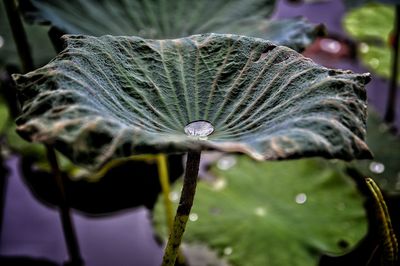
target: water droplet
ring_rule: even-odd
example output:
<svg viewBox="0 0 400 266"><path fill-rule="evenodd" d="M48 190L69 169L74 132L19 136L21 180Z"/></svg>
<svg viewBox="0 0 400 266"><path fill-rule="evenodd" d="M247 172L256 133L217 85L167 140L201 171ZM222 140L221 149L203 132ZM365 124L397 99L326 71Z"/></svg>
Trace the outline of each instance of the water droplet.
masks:
<svg viewBox="0 0 400 266"><path fill-rule="evenodd" d="M373 58L369 60L369 63L372 67L377 68L379 66L380 62L378 58Z"/></svg>
<svg viewBox="0 0 400 266"><path fill-rule="evenodd" d="M383 173L385 169L385 167L382 163L378 162L371 162L369 166L370 171L374 173L379 174Z"/></svg>
<svg viewBox="0 0 400 266"><path fill-rule="evenodd" d="M179 194L176 192L171 192L169 195L169 199L173 202L178 202L179 198Z"/></svg>
<svg viewBox="0 0 400 266"><path fill-rule="evenodd" d="M198 120L200 121L194 121L185 126L184 131L187 135L191 136L202 137L206 137L210 135L214 130L214 128L210 122L202 120Z"/></svg>
<svg viewBox="0 0 400 266"><path fill-rule="evenodd" d="M4 46L4 39L0 34L0 48Z"/></svg>
<svg viewBox="0 0 400 266"><path fill-rule="evenodd" d="M194 213L191 213L189 216L189 220L193 222L197 221L199 217L198 218L198 214Z"/></svg>
<svg viewBox="0 0 400 266"><path fill-rule="evenodd" d="M219 159L217 163L217 167L221 170L227 170L234 166L235 165L237 161L235 157L233 156L225 156L220 159Z"/></svg>
<svg viewBox="0 0 400 266"><path fill-rule="evenodd" d="M300 193L298 194L297 194L295 198L295 202L298 204L304 204L307 200L307 195L304 193Z"/></svg>
<svg viewBox="0 0 400 266"><path fill-rule="evenodd" d="M255 215L262 217L266 215L266 209L262 207L256 207L254 211Z"/></svg>
<svg viewBox="0 0 400 266"><path fill-rule="evenodd" d="M212 185L213 189L219 191L217 190L221 190L225 188L227 184L226 179L222 178L219 178L213 182Z"/></svg>
<svg viewBox="0 0 400 266"><path fill-rule="evenodd" d="M232 254L233 252L233 248L228 246L228 247L225 248L223 252L224 254L224 255L228 256Z"/></svg>
<svg viewBox="0 0 400 266"><path fill-rule="evenodd" d="M336 41L337 40L330 39L324 38L326 39L322 39L320 43L321 49L327 52L336 54L337 53L340 51L342 46L341 46L340 42Z"/></svg>
<svg viewBox="0 0 400 266"><path fill-rule="evenodd" d="M369 45L366 43L361 43L359 47L359 48L362 54L363 53L367 53L369 50Z"/></svg>

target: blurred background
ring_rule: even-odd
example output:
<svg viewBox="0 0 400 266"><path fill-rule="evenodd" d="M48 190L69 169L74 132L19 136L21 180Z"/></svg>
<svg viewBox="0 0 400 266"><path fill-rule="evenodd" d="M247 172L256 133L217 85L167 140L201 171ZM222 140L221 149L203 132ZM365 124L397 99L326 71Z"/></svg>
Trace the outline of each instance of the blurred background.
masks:
<svg viewBox="0 0 400 266"><path fill-rule="evenodd" d="M327 67L351 70L358 73L370 72L373 80L367 85L368 100L374 120L369 122L370 128L374 128L369 145L377 155L374 161L364 162L359 168L360 172L374 177L385 195L395 229L400 225L399 209L400 171L400 149L398 131L400 124L400 94L391 92L393 50L396 1L370 4L365 1L314 0L302 1L278 0L271 19L276 20L303 16L313 23L325 25L325 36L319 36L303 51L303 55ZM54 184L46 167L37 163L37 153L43 152L20 143L15 134L7 132L14 126L7 121L17 112L14 105L4 103L15 101L14 96L4 90L10 84L9 73L18 72L18 58L12 58L7 46L12 39L6 37L6 16L2 6L0 33L0 56L11 57L1 61L2 96L0 114L2 165L1 173L0 240L0 265L60 265L69 260L57 207L58 195L52 188ZM123 163L102 178L100 182L76 178L66 185L71 195L71 210L81 251L87 266L133 265L144 266L156 266L160 264L163 252L163 248L153 226L152 211L160 190L157 168L153 160L131 164ZM346 261L358 265L365 265L358 258L363 254L363 248L372 255L374 248L363 242L352 247L339 260L332 260L325 254L325 259L318 259L315 265L337 265ZM207 154L202 162L201 175L202 179L213 178L208 171L211 166L222 170L236 161L217 154ZM177 155L169 158L170 178L175 181L183 172L183 156ZM217 253L224 257L223 261L204 264L200 259L192 265L225 265L236 251L228 246L212 255L194 255L215 257ZM38 40L36 44L38 61L45 65L48 55L42 57L40 50L52 50L51 56L56 54L48 41ZM28 37L41 38L41 26L28 25ZM67 172L80 176L83 170L70 168L63 158L60 165L66 165ZM139 177L130 179L127 173L137 173ZM370 240L380 237L372 234L363 238ZM255 211L262 217L264 212L262 208ZM298 193L300 203L304 197ZM393 105L392 110L388 110L388 105ZM51 34L61 34L54 30ZM341 245L348 246L345 240ZM24 18L29 22L29 16Z"/></svg>

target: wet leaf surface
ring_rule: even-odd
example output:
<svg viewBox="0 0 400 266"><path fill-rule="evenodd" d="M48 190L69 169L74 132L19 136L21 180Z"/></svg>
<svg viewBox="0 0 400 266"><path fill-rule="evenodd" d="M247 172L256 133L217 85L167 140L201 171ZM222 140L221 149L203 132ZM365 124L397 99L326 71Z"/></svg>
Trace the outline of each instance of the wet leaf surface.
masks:
<svg viewBox="0 0 400 266"><path fill-rule="evenodd" d="M363 206L364 200L350 177L345 175L339 164L335 165L319 159L300 160L281 162L256 162L242 156L237 158L237 164L227 169L220 166L211 169L217 178L211 182L200 181L197 189L196 197L185 234L185 241L192 243L203 243L215 250L233 265L264 265L275 266L285 265L304 266L317 265L321 254L341 255L352 250L367 233L367 217ZM155 210L155 220L158 231L165 237L164 210L160 199ZM173 193L179 193L181 184L176 184Z"/></svg>
<svg viewBox="0 0 400 266"><path fill-rule="evenodd" d="M25 75L14 75L24 112L17 121L19 134L28 140L52 145L77 164L91 168L99 167L114 158L146 153L164 153L214 149L223 151L244 153L258 160L274 160L313 156L350 160L354 158L369 158L370 154L363 140L365 135L366 97L364 86L369 80L369 75L329 69L320 66L292 50L260 39L233 35L207 34L172 40L147 40L136 37L122 37L104 36L99 38L86 36L65 36L67 48L46 66ZM198 120L208 121L215 130L207 137L189 136L184 132L185 125Z"/></svg>

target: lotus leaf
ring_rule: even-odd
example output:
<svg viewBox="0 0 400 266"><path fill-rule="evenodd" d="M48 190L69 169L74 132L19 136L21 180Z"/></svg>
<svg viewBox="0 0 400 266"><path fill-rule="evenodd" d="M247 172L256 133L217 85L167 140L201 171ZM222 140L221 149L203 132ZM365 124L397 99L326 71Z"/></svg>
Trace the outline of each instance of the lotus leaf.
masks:
<svg viewBox="0 0 400 266"><path fill-rule="evenodd" d="M212 171L216 177L212 182L199 182L194 204L185 234L185 240L189 243L203 243L215 250L232 265L258 265L279 266L283 265L302 266L318 265L321 254L341 255L350 251L367 234L367 216L363 205L364 201L351 179L343 173L340 166L318 159L313 159L277 162L255 162L243 156L236 156L236 165L228 169L228 163L218 162L220 169L213 167ZM165 235L164 211L160 199L156 206L154 216L156 227L161 234ZM179 193L181 184L177 183L173 189L172 195ZM220 159L227 161L229 157Z"/></svg>
<svg viewBox="0 0 400 266"><path fill-rule="evenodd" d="M360 53L359 53L363 63L379 75L386 78L390 78L391 76L392 49L390 43L391 35L394 23L394 7L386 5L374 3L372 3L350 11L343 20L344 29L355 39L360 42L359 49Z"/></svg>
<svg viewBox="0 0 400 266"><path fill-rule="evenodd" d="M297 50L302 50L313 41L315 37L323 33L322 26L316 26L301 18L295 18L278 21L271 20L265 18L271 16L274 9L275 0L202 0L192 1L186 0L182 1L174 0L119 1L75 0L64 1L44 0L25 0L22 9L28 21L50 24L69 34L84 34L98 36L109 34L114 35L133 35L145 38L155 38L160 39L184 37L195 34L214 32L215 33L228 33L258 37L273 41L281 45L286 45Z"/></svg>
<svg viewBox="0 0 400 266"><path fill-rule="evenodd" d="M223 151L244 153L258 160L272 160L314 156L349 160L355 158L370 158L370 153L365 143L366 94L364 86L369 80L369 74L354 74L349 71L333 70L322 67L287 47L275 45L262 39L234 35L206 34L171 40L148 40L136 37L113 37L65 36L66 49L46 66L24 75L14 75L22 105L22 114L17 121L19 134L28 140L52 145L76 163L88 167L97 167L114 158L143 153L180 152L215 149ZM214 129L211 135L206 138L185 135L184 129L189 123L200 120L210 122Z"/></svg>

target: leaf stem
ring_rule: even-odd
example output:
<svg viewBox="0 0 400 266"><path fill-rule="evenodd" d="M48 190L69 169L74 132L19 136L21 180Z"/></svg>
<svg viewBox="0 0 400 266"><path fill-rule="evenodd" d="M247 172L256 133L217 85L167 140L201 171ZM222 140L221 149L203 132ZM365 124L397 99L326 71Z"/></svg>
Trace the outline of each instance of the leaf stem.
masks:
<svg viewBox="0 0 400 266"><path fill-rule="evenodd" d="M84 265L76 235L74 225L71 218L69 205L67 199L64 182L57 160L56 154L53 148L47 145L46 144L47 155L56 184L60 194L59 204L60 210L60 216L61 220L66 243L67 245L70 261L66 264L73 266L79 266Z"/></svg>
<svg viewBox="0 0 400 266"><path fill-rule="evenodd" d="M381 258L382 265L397 265L396 262L398 262L398 253L399 249L397 239L393 228L389 211L383 196L379 188L372 178L366 178L366 182L373 200L375 211L376 218L379 226L380 241L380 245L382 249L382 253Z"/></svg>
<svg viewBox="0 0 400 266"><path fill-rule="evenodd" d="M163 154L158 154L157 157L157 165L159 178L163 196L164 204L166 215L167 225L168 223L169 234L171 233L173 226L173 220L174 222L173 213L173 208L170 200L169 199L170 190L169 177L168 173L167 166L166 156Z"/></svg>
<svg viewBox="0 0 400 266"><path fill-rule="evenodd" d="M83 261L81 256L79 247L75 232L74 226L70 214L70 210L67 203L64 185L54 149L46 144L47 155L53 174L55 180L60 193L60 213L64 235L65 237L67 247L71 261L66 264L70 265L79 266L83 265ZM6 11L21 63L23 73L25 73L34 70L34 64L26 34L21 18L19 14L17 4L15 0L3 0Z"/></svg>
<svg viewBox="0 0 400 266"><path fill-rule="evenodd" d="M163 259L162 266L174 266L177 257L179 252L179 247L181 243L183 234L185 230L186 224L188 220L191 208L192 207L196 189L201 153L200 151L193 151L188 153L185 172L183 186L182 190L179 204L177 210L174 221L173 228L168 240Z"/></svg>
<svg viewBox="0 0 400 266"><path fill-rule="evenodd" d="M394 33L393 48L392 46L393 51L392 64L391 78L389 87L389 91L384 119L386 123L391 124L395 121L396 104L398 76L399 55L400 35L400 5L396 5L395 12Z"/></svg>
<svg viewBox="0 0 400 266"><path fill-rule="evenodd" d="M23 26L22 21L19 14L17 5L15 0L3 0L6 11L11 29L13 35L22 67L22 71L25 73L30 71L34 69L33 61L31 53L29 44L27 40L26 33Z"/></svg>

